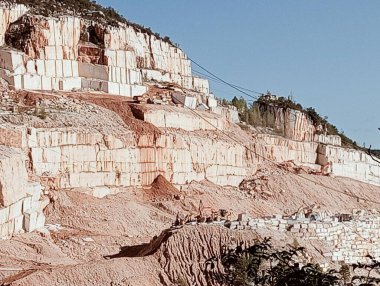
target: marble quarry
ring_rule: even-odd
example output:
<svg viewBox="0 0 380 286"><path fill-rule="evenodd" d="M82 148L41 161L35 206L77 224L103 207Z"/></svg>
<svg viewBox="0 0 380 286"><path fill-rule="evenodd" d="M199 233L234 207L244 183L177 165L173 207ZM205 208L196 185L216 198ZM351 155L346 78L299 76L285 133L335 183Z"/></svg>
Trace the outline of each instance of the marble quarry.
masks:
<svg viewBox="0 0 380 286"><path fill-rule="evenodd" d="M120 124L108 123L102 130L118 130L117 134L98 131L98 122L84 119L74 127L56 122L34 121L30 112L0 126L0 238L6 239L21 233L37 230L45 225L44 209L50 202L49 191L61 189L80 190L98 197L116 193L128 187L144 188L150 186L159 174L177 186L206 181L221 186L238 187L243 180L252 176L265 158L278 163L291 161L298 166L306 166L318 171L329 164L329 175L345 177L380 186L380 165L364 152L342 147L341 137L320 133L306 114L295 110L278 108L275 114L274 127L271 133L258 131L242 125L244 131L235 123L240 123L237 108L218 106L218 101L210 91L209 82L192 74L191 61L182 50L157 36L137 31L133 26L123 24L118 27L108 26L73 16L47 17L29 14L25 5L1 5L0 10L0 78L5 80L11 90L47 91L48 96L60 94L51 91L66 91L60 99L64 104L70 92L79 91L87 97L90 92L103 93L131 97L146 94L153 84L172 88L175 103L184 107L169 105L128 103L121 113ZM335 221L313 222L285 221L281 219L251 221L251 228L272 223L276 230L292 232L311 239L324 239L333 243L338 249L331 255L334 261L353 262L372 246L362 243L354 233ZM77 108L70 110L70 120L74 121L86 114L79 113L82 106L91 107L101 121L108 115L116 121L118 101L107 111L84 100L69 98L79 102ZM374 222L362 229L366 221L351 222L353 227L364 236L378 235L379 220L377 216ZM5 108L4 113L16 117L16 113ZM128 117L128 124L121 120L123 116ZM346 236L351 237L355 244L350 243Z"/></svg>
<svg viewBox="0 0 380 286"><path fill-rule="evenodd" d="M125 25L118 27L105 26L73 16L62 16L58 18L37 16L27 13L27 8L23 5L13 5L8 7L0 7L0 17L2 24L0 30L0 77L5 78L11 88L30 90L53 90L60 91L85 90L102 92L130 97L143 94L147 91L146 82L161 82L175 84L185 89L209 95L209 81L192 75L190 61L182 50L158 38L154 35L138 32L131 26Z"/></svg>

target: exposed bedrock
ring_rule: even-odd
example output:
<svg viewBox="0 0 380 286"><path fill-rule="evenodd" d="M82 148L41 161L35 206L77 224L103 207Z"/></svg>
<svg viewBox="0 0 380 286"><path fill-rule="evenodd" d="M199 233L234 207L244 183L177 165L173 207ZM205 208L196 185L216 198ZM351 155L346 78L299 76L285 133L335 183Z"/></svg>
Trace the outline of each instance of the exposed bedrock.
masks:
<svg viewBox="0 0 380 286"><path fill-rule="evenodd" d="M208 81L192 75L190 61L182 50L155 36L137 31L134 27L126 24L119 27L106 26L95 22L72 16L62 16L55 18L28 14L24 5L15 5L7 8L0 8L0 13L4 15L3 22L0 32L0 67L1 77L5 78L12 87L18 89L43 90L68 90L79 89L101 91L107 93L128 96L141 95L147 91L144 82L151 81L174 83L186 89L197 91L209 95ZM2 47L5 43L8 47Z"/></svg>

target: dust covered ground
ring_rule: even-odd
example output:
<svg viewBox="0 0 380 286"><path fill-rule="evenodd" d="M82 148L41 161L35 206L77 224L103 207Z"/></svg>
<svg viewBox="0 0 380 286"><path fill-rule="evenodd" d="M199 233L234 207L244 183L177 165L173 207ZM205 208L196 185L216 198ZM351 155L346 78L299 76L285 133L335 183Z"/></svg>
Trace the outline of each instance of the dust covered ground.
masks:
<svg viewBox="0 0 380 286"><path fill-rule="evenodd" d="M308 175L304 174L305 179L297 175L266 168L265 172L270 196L263 196L233 188L223 188L207 182L195 183L176 189L158 178L151 189L127 189L118 194L102 198L96 198L79 192L62 190L54 192L54 202L46 209L47 223L62 225L48 233L33 233L16 236L9 240L0 242L0 280L5 285L178 285L174 282L180 278L191 281L192 285L208 285L206 281L212 279L205 274L205 260L219 252L221 247L239 241L249 242L258 237L273 236L275 245L284 246L292 243L293 238L285 234L273 233L269 230L263 229L258 232L250 231L234 231L221 226L204 225L200 226L186 226L181 229L161 234L166 229L170 228L177 214L197 213L200 199L207 206L216 209L230 209L234 220L239 212L248 212L255 216L261 216L296 212L300 207L316 204L319 211L327 210L331 213L350 212L354 209L375 209L379 206L357 200L353 195L374 200L378 197L379 187L344 178L336 178ZM318 262L328 261L320 253L328 251L328 246L316 240L312 243L299 240L300 245L306 246L309 254ZM333 192L327 188L343 190L352 196L347 196ZM169 192L162 192L166 188L170 188ZM215 281L210 285L218 285Z"/></svg>

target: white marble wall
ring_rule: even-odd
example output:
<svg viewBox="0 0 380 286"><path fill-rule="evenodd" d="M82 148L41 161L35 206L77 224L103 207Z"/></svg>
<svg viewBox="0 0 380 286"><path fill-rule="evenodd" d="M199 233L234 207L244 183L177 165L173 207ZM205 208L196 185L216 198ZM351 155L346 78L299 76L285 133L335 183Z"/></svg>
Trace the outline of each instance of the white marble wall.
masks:
<svg viewBox="0 0 380 286"><path fill-rule="evenodd" d="M49 199L41 200L42 192L40 183L36 182L28 182L27 165L27 158L20 149L7 147L0 144L0 239L10 238L13 235L25 232L29 232L44 226L45 218L43 210L49 202Z"/></svg>
<svg viewBox="0 0 380 286"><path fill-rule="evenodd" d="M147 109L144 113L144 121L151 123L156 126L162 128L175 128L182 129L187 131L208 130L224 130L226 124L226 120L221 116L205 111L199 111L197 110L192 112L187 109L169 106L165 106L165 108L152 106L151 107L147 106L148 111ZM199 116L195 115L193 112L199 114Z"/></svg>
<svg viewBox="0 0 380 286"><path fill-rule="evenodd" d="M154 136L141 136L136 144L131 145L111 136L107 136L110 148L104 145L103 136L97 133L83 135L66 129L60 129L55 131L40 129L35 129L29 136L31 155L34 174L39 175L48 172L53 176L60 178L61 187L141 186L150 185L159 173L175 184L184 184L189 183L193 180L200 181L206 179L220 185L230 185L237 186L247 174L248 170L244 148L233 143L188 135L175 135L169 134L154 138Z"/></svg>
<svg viewBox="0 0 380 286"><path fill-rule="evenodd" d="M320 145L318 149L318 160L321 164L332 163L332 173L337 176L347 177L355 179L361 181L373 184L380 185L380 164L373 160L369 155L362 151L334 146L330 145Z"/></svg>
<svg viewBox="0 0 380 286"><path fill-rule="evenodd" d="M103 27L95 23L95 29L101 30L104 38L104 48L80 40L83 27L94 24L86 20L71 16L64 16L57 18L48 18L26 15L30 18L24 23L34 25L31 42L26 43L25 51L19 52L4 48L0 48L0 77L6 79L15 89L46 90L66 90L79 89L101 91L108 93L127 96L140 95L148 91L143 82L152 81L175 83L185 88L209 95L210 88L207 80L193 76L191 72L191 62L183 51L154 36L138 32L130 26L112 27ZM10 24L26 12L24 6L16 5L11 8L0 8L0 14L2 21L0 29L0 47L4 44L4 35ZM100 63L91 59L92 56L101 57Z"/></svg>

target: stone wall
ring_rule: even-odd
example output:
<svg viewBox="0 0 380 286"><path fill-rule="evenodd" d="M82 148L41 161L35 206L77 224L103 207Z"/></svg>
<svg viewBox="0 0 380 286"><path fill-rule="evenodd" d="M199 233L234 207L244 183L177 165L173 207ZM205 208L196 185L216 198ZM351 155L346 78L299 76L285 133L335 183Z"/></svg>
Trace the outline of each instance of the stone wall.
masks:
<svg viewBox="0 0 380 286"><path fill-rule="evenodd" d="M256 138L255 143L253 144L255 152L268 159L277 162L294 161L294 163L301 165L313 165L318 164L318 158L317 151L319 144L315 142L305 142L297 141L289 139L279 136L266 134L258 134Z"/></svg>
<svg viewBox="0 0 380 286"><path fill-rule="evenodd" d="M368 155L362 151L351 149L315 142L304 142L292 140L280 136L265 134L258 134L253 145L255 152L264 157L275 162L294 161L295 164L308 166L317 169L331 162L331 168L330 173L335 176L347 177L364 182L376 185L380 185L380 164L376 162ZM341 141L333 138L337 144ZM259 158L257 160L263 160Z"/></svg>
<svg viewBox="0 0 380 286"><path fill-rule="evenodd" d="M10 148L0 145L0 206L8 206L22 198L26 195L27 174L26 165L26 157L19 149Z"/></svg>
<svg viewBox="0 0 380 286"><path fill-rule="evenodd" d="M16 234L27 232L31 232L39 228L45 227L45 217L43 210L49 203L49 198L41 199L42 192L40 183L28 183L25 189L27 194L24 197L8 206L0 207L0 239L4 239L9 238Z"/></svg>
<svg viewBox="0 0 380 286"><path fill-rule="evenodd" d="M326 242L333 250L322 254L330 259L334 262L344 262L348 264L361 263L368 262L366 257L369 253L375 259L380 259L380 250L378 246L380 241L379 237L380 231L380 217L377 213L364 215L364 212L361 216L355 215L353 220L340 222L337 218L326 216L323 219L311 220L307 218L282 218L282 216L276 216L272 218L247 219L247 221L233 222L230 227L240 229L250 229L267 228L278 231L286 232L296 238L301 238L307 241L314 240L320 240Z"/></svg>
<svg viewBox="0 0 380 286"><path fill-rule="evenodd" d="M328 145L341 146L341 137L338 135L331 135L319 134L315 134L314 139L314 141L320 143Z"/></svg>
<svg viewBox="0 0 380 286"><path fill-rule="evenodd" d="M211 111L222 116L223 117L227 120L234 123L240 123L240 120L239 115L237 109L232 106L229 107L217 106L216 107L217 103L215 103L211 109ZM208 104L210 106L211 106L209 102Z"/></svg>
<svg viewBox="0 0 380 286"><path fill-rule="evenodd" d="M189 109L172 106L167 106L147 105L143 112L139 112L140 116L139 117L140 119L150 123L160 128L171 128L182 129L187 131L206 130L216 130L216 128L220 130L224 130L227 120L221 116L216 114L205 111L190 111Z"/></svg>

